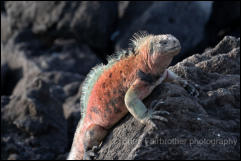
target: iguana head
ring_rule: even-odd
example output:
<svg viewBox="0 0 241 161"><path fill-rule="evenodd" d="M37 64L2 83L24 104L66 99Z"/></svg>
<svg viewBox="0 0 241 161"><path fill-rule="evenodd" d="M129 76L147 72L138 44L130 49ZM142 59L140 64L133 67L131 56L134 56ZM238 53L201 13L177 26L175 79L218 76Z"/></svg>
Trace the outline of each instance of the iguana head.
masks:
<svg viewBox="0 0 241 161"><path fill-rule="evenodd" d="M134 39L133 41L135 52L144 56L145 64L147 64L148 68L155 73L159 70L166 68L170 63L171 62L173 57L179 53L181 49L181 46L179 40L172 35L171 34L155 35L141 34L143 35L138 34L134 35Z"/></svg>
<svg viewBox="0 0 241 161"><path fill-rule="evenodd" d="M159 56L168 56L172 57L176 55L180 52L181 48L181 46L179 40L170 34L165 34L167 35L163 35L151 36L149 42L149 54L154 56L153 57L155 58Z"/></svg>

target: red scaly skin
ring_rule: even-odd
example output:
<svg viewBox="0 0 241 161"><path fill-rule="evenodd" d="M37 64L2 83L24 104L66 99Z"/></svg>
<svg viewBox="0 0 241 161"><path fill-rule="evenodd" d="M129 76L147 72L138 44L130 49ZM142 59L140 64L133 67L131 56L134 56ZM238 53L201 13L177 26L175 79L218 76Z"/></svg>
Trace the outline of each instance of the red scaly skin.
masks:
<svg viewBox="0 0 241 161"><path fill-rule="evenodd" d="M136 79L137 75L136 74L138 69L145 69L142 67L137 68L137 65L141 65L143 63L139 63L144 55L133 55L125 59L121 60L115 64L108 70L103 73L98 80L94 86L92 90L93 91L90 95L86 112L85 117L83 121L83 126L81 130L81 135L79 135L78 149L83 149L83 142L84 134L90 125L95 124L103 127L107 130L109 129L128 113L128 111L123 100L126 92L130 86ZM119 85L122 84L122 86ZM82 157L79 158L82 159Z"/></svg>

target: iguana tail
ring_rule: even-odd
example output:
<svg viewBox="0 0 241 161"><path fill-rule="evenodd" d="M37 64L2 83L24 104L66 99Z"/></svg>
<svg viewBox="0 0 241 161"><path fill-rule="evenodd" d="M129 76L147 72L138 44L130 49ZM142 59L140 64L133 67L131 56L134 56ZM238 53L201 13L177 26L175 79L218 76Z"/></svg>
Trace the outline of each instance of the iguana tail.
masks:
<svg viewBox="0 0 241 161"><path fill-rule="evenodd" d="M71 150L68 156L67 160L81 160L83 159L84 151L84 145L83 143L84 139L85 129L82 122L83 119L81 119L78 124L74 137L74 139L72 145Z"/></svg>

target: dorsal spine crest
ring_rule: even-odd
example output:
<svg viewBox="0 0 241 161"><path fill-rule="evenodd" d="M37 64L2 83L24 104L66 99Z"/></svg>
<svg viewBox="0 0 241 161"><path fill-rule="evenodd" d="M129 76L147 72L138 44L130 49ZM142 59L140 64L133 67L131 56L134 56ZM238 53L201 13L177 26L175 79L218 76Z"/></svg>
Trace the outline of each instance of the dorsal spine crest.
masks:
<svg viewBox="0 0 241 161"><path fill-rule="evenodd" d="M151 37L152 36L154 35L149 34L145 31L139 31L141 32L136 32L138 33L133 34L132 38L130 39L131 41L129 45L130 45L130 47L134 49L135 53L138 53L139 47L140 47L145 44L142 43L145 43L147 39Z"/></svg>

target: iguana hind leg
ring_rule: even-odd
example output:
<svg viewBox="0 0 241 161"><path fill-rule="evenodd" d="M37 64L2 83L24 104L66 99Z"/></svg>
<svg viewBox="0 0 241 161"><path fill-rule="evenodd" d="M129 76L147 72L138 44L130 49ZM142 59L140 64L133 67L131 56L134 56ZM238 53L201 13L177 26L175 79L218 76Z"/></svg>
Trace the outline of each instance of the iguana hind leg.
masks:
<svg viewBox="0 0 241 161"><path fill-rule="evenodd" d="M86 129L85 136L83 141L84 147L84 155L83 159L85 160L89 160L93 157L96 157L96 154L93 150L92 152L92 148L98 146L100 144L107 134L108 131L104 128L103 127L96 124L92 124Z"/></svg>

